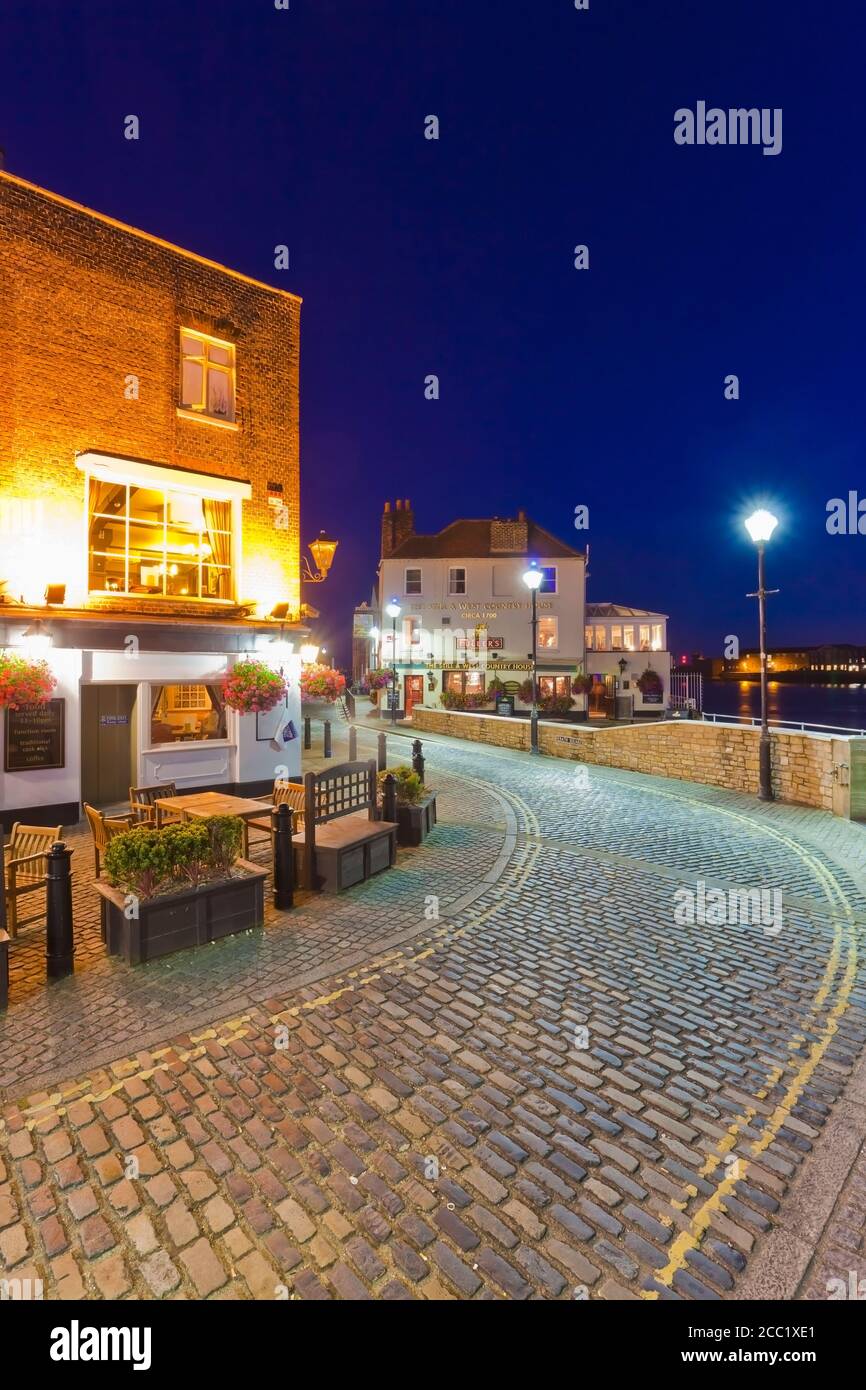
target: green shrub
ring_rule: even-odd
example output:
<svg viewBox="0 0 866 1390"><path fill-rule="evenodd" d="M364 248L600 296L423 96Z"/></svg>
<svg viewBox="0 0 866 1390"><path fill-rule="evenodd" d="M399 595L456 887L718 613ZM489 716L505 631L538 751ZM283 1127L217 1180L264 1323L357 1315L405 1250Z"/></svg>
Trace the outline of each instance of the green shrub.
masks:
<svg viewBox="0 0 866 1390"><path fill-rule="evenodd" d="M171 825L162 830L140 827L113 837L106 848L104 859L106 877L113 886L142 900L176 889L192 887L227 876L239 855L243 836L243 823L238 817L218 816L188 823Z"/></svg>
<svg viewBox="0 0 866 1390"><path fill-rule="evenodd" d="M425 793L425 787L419 775L407 764L378 773L380 793L382 793L384 781L389 772L393 774L396 784L396 798L399 803L408 804L416 804L422 800Z"/></svg>

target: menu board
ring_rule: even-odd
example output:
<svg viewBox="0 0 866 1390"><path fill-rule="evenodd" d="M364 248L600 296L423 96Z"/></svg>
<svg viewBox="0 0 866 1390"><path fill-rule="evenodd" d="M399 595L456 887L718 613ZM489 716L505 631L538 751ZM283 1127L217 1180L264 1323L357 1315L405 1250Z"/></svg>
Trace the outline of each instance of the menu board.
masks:
<svg viewBox="0 0 866 1390"><path fill-rule="evenodd" d="M63 768L65 764L65 699L52 699L41 705L33 705L5 710L4 771L17 772Z"/></svg>

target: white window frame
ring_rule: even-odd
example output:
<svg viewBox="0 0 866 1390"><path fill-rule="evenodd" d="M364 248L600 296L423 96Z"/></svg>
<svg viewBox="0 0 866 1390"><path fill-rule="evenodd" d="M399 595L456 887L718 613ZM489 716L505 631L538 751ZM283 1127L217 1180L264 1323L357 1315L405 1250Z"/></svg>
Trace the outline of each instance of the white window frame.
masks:
<svg viewBox="0 0 866 1390"><path fill-rule="evenodd" d="M154 599L159 601L225 607L236 603L238 594L243 593L242 556L242 503L252 497L251 484L237 480L225 479L130 459L87 452L76 457L76 468L85 474L84 506L83 511L82 579L84 592L105 597L105 591L90 589L90 537L89 488L92 479L121 486L180 492L199 497L229 502L231 506L232 561L231 566L231 593L229 598L213 598L184 595L113 592L118 596L146 603Z"/></svg>
<svg viewBox="0 0 866 1390"><path fill-rule="evenodd" d="M182 415L229 427L237 427L237 357L235 344L209 335L196 329L181 327L179 343L180 353L179 411ZM230 395L230 413L223 416L208 410L208 377L211 372L228 378ZM201 364L202 370L201 396L198 402L189 402L184 400L184 366L187 361L193 361ZM208 349L212 347L227 351L230 359L226 365L210 362ZM185 352L183 344L185 338L192 339L201 345L202 351L199 355Z"/></svg>
<svg viewBox="0 0 866 1390"><path fill-rule="evenodd" d="M465 566L448 567L448 597L461 597L466 596L467 590L467 570ZM459 589L455 587L456 581L454 576L462 573L463 579L463 588Z"/></svg>
<svg viewBox="0 0 866 1390"><path fill-rule="evenodd" d="M404 596L411 597L419 597L423 595L423 571L421 566L413 566L404 568ZM418 574L418 582L419 586L417 590L409 590L409 574Z"/></svg>
<svg viewBox="0 0 866 1390"><path fill-rule="evenodd" d="M558 615L552 614L543 614L538 619L538 626L540 631L542 623L554 623L554 642L552 645L546 644L542 646L539 639L538 647L540 651L551 652L555 652L559 650L559 628Z"/></svg>
<svg viewBox="0 0 866 1390"><path fill-rule="evenodd" d="M543 571L547 570L553 573L553 588L545 588L545 581L539 586L538 593L558 594L558 566L554 565L542 565L538 567Z"/></svg>

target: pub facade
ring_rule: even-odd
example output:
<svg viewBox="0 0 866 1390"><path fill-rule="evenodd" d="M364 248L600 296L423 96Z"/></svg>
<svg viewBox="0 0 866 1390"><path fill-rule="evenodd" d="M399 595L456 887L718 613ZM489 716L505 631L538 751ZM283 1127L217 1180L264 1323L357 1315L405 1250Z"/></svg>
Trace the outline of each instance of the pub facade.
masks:
<svg viewBox="0 0 866 1390"><path fill-rule="evenodd" d="M0 816L5 829L18 819L45 824L77 822L83 799L99 807L126 801L129 786L172 782L180 792L204 787L238 791L266 790L279 767L289 777L301 771L298 743L283 737L300 724L299 691L301 620L299 508L298 383L300 299L0 171L0 649L45 658L57 682L50 703L40 710L6 711L0 725ZM237 659L252 654L283 670L290 686L287 704L267 716L237 715L222 700L222 680Z"/></svg>

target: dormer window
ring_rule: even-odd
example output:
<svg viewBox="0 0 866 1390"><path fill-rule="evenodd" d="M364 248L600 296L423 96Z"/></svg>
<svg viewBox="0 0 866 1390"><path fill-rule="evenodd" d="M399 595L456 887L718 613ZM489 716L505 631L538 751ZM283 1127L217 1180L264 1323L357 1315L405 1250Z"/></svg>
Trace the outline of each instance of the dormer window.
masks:
<svg viewBox="0 0 866 1390"><path fill-rule="evenodd" d="M235 419L235 345L192 330L181 329L181 409L217 422L232 423Z"/></svg>

